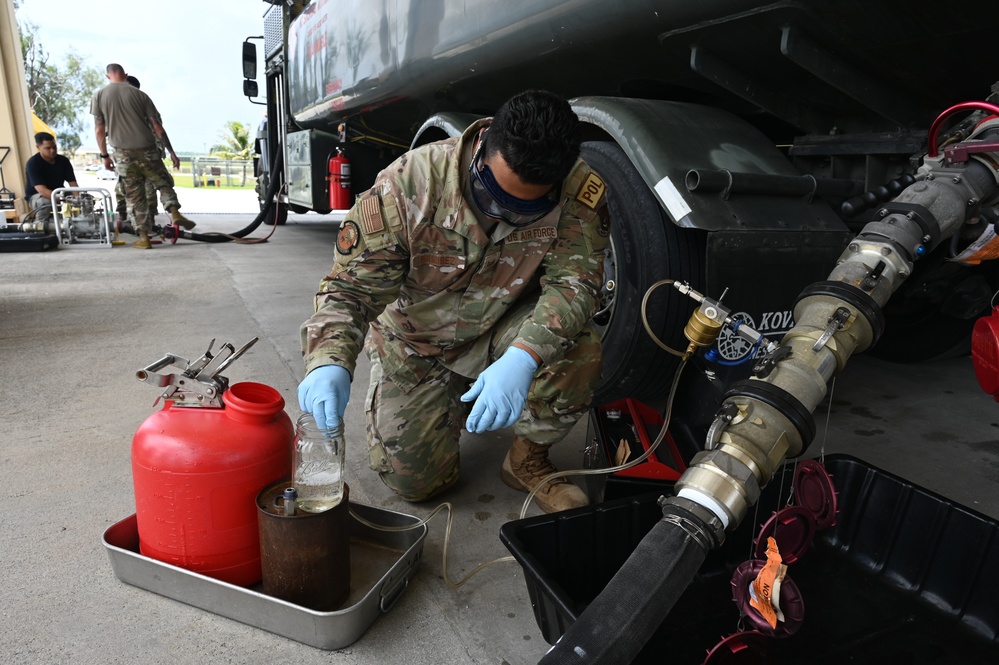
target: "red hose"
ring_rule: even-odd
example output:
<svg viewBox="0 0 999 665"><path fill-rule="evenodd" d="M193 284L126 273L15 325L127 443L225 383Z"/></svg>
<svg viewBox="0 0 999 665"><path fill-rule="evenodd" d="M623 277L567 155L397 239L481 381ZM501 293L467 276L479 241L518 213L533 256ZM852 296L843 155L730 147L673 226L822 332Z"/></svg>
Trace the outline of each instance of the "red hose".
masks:
<svg viewBox="0 0 999 665"><path fill-rule="evenodd" d="M938 135L940 127L945 120L956 113L965 110L984 110L999 115L999 106L987 102L977 101L970 101L957 104L947 109L938 116L930 126L928 138L928 157L936 157L938 153Z"/></svg>

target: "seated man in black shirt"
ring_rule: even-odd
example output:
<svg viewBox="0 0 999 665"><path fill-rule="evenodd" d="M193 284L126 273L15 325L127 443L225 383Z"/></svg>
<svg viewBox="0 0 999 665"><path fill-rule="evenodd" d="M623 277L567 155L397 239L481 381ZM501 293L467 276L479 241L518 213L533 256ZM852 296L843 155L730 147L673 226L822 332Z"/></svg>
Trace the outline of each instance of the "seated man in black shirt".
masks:
<svg viewBox="0 0 999 665"><path fill-rule="evenodd" d="M57 153L57 147L54 137L46 132L35 133L36 146L39 152L28 160L26 166L26 198L32 210L51 206L51 198L54 190L63 187L65 182L71 187L78 186L73 168L69 159Z"/></svg>

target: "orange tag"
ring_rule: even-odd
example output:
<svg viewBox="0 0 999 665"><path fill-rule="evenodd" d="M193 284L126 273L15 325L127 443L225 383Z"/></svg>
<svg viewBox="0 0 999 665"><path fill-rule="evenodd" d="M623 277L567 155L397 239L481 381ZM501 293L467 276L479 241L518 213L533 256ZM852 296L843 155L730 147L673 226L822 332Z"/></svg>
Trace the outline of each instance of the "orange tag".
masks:
<svg viewBox="0 0 999 665"><path fill-rule="evenodd" d="M999 258L999 237L997 237L994 226L990 226L970 245L951 260L957 262L972 265L978 265L983 261Z"/></svg>
<svg viewBox="0 0 999 665"><path fill-rule="evenodd" d="M750 605L758 611L772 628L776 628L779 610L777 601L780 583L786 572L786 566L782 564L782 558L777 547L776 541L771 537L767 538L767 562L751 585L753 593L750 598Z"/></svg>

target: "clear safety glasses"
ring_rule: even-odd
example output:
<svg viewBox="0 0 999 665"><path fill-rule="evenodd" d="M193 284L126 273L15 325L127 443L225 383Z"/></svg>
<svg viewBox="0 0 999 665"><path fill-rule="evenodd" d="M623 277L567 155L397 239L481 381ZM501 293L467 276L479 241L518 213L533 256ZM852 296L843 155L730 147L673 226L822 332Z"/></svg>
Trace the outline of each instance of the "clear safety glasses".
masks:
<svg viewBox="0 0 999 665"><path fill-rule="evenodd" d="M561 183L547 194L536 199L527 200L512 196L502 189L489 168L481 158L486 135L483 135L473 155L469 168L471 193L475 204L482 213L493 220L505 222L515 227L527 226L541 219L553 210L557 205L561 195Z"/></svg>

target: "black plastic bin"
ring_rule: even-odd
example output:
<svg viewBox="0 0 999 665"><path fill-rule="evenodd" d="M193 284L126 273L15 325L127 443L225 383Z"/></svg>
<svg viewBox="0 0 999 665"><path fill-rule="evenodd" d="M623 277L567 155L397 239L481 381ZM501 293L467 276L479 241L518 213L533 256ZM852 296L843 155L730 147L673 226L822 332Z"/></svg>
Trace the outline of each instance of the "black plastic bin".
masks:
<svg viewBox="0 0 999 665"><path fill-rule="evenodd" d="M5 230L0 233L0 252L42 251L54 248L58 246L58 240L56 236L51 234L18 232Z"/></svg>
<svg viewBox="0 0 999 665"><path fill-rule="evenodd" d="M839 497L835 526L817 533L810 549L788 571L804 598L804 625L790 638L767 638L768 659L724 662L811 663L908 663L999 664L999 523L857 459L838 455L825 458ZM523 567L536 620L546 641L554 643L598 594L661 515L657 492L571 511L510 522L501 527L501 539ZM767 487L756 512L752 511L721 549L710 552L699 573L635 662L682 664L703 662L708 651L723 637L741 630L738 611L732 599L731 578L736 566L751 557L752 544L762 523L787 502L794 465L789 464Z"/></svg>

